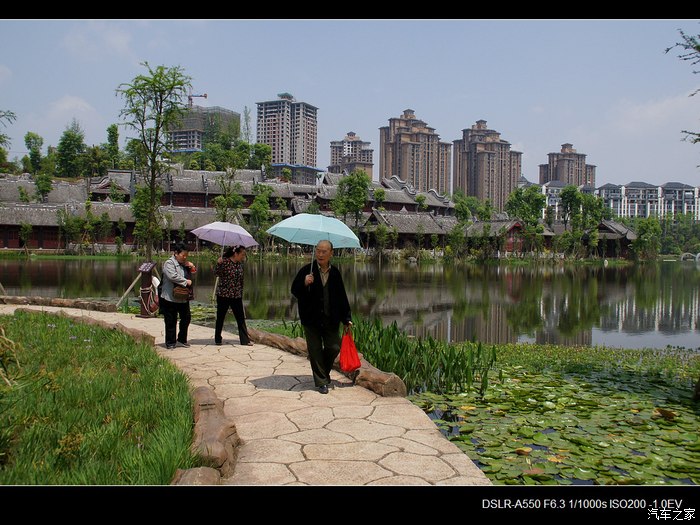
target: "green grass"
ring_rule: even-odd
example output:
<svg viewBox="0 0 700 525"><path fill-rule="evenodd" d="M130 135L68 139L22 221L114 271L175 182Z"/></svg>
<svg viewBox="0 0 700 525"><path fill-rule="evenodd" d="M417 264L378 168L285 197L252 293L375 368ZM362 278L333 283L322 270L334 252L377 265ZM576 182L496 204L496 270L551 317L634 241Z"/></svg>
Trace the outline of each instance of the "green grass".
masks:
<svg viewBox="0 0 700 525"><path fill-rule="evenodd" d="M178 468L186 469L198 465L190 449L193 440L192 401L188 378L168 361L158 356L150 346L136 342L124 333L74 322L63 317L41 314L18 312L13 316L0 316L0 326L4 326L6 338L14 343L19 365L10 362L9 371L14 384L0 386L0 484L133 485L169 484Z"/></svg>

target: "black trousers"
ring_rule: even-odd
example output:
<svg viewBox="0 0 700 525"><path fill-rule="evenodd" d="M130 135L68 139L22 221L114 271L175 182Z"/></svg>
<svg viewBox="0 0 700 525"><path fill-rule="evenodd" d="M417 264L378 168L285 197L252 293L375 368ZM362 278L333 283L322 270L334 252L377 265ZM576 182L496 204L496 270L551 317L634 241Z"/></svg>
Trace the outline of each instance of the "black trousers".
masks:
<svg viewBox="0 0 700 525"><path fill-rule="evenodd" d="M217 295L217 310L215 328L215 343L222 343L222 331L225 318L229 308L232 310L236 320L241 345L247 345L250 341L245 320L245 316L242 298L230 298Z"/></svg>
<svg viewBox="0 0 700 525"><path fill-rule="evenodd" d="M191 314L189 301L182 303L168 301L161 297L159 302L161 311L164 317L165 329L165 339L166 345L175 345L177 341L185 343L188 341L188 330L191 320ZM178 315L180 319L179 332L176 337L177 323Z"/></svg>
<svg viewBox="0 0 700 525"><path fill-rule="evenodd" d="M303 325L315 387L331 384L330 374L335 360L339 354L340 350L341 340L339 329L340 323L334 323L324 320L321 325Z"/></svg>

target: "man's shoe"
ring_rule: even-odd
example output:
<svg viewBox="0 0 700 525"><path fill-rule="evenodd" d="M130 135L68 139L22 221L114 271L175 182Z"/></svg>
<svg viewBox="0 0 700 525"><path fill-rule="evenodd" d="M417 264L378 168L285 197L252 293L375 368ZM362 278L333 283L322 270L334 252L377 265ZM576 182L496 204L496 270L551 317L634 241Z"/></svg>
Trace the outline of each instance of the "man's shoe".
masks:
<svg viewBox="0 0 700 525"><path fill-rule="evenodd" d="M215 341L215 345L217 346L221 346L222 345L222 341L220 339L219 341Z"/></svg>
<svg viewBox="0 0 700 525"><path fill-rule="evenodd" d="M192 345L186 342L184 342L178 341L178 343L184 347L188 348Z"/></svg>
<svg viewBox="0 0 700 525"><path fill-rule="evenodd" d="M323 385L318 388L319 393L324 394L328 394L329 392L327 385Z"/></svg>
<svg viewBox="0 0 700 525"><path fill-rule="evenodd" d="M175 349L176 347L176 345L174 344L167 344L166 347L166 349L171 350L171 349Z"/></svg>

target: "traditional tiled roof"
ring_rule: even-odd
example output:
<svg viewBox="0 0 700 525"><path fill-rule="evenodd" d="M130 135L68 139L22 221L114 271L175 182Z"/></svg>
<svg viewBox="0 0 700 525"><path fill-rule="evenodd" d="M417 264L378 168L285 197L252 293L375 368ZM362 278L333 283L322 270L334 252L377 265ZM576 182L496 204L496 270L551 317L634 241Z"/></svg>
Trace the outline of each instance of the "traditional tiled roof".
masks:
<svg viewBox="0 0 700 525"><path fill-rule="evenodd" d="M521 222L517 220L510 220L506 221L478 221L471 224L467 227L466 231L467 237L483 236L486 232L491 237L501 234L503 232L507 232L516 227L522 227Z"/></svg>
<svg viewBox="0 0 700 525"><path fill-rule="evenodd" d="M391 229L395 228L399 234L413 234L422 231L424 235L440 234L444 234L445 232L432 214L423 212L413 212L403 211L395 212L374 210L373 215L376 220L377 224L383 224Z"/></svg>

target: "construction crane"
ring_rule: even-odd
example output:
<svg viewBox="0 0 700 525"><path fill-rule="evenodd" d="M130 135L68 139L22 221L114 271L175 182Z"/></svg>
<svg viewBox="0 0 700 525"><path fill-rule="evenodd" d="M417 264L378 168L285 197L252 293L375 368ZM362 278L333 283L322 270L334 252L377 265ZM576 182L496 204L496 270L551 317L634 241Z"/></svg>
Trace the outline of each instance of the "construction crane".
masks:
<svg viewBox="0 0 700 525"><path fill-rule="evenodd" d="M207 94L192 94L191 91L188 97L188 104L189 108L193 108L193 98L197 97L200 98L207 98Z"/></svg>

